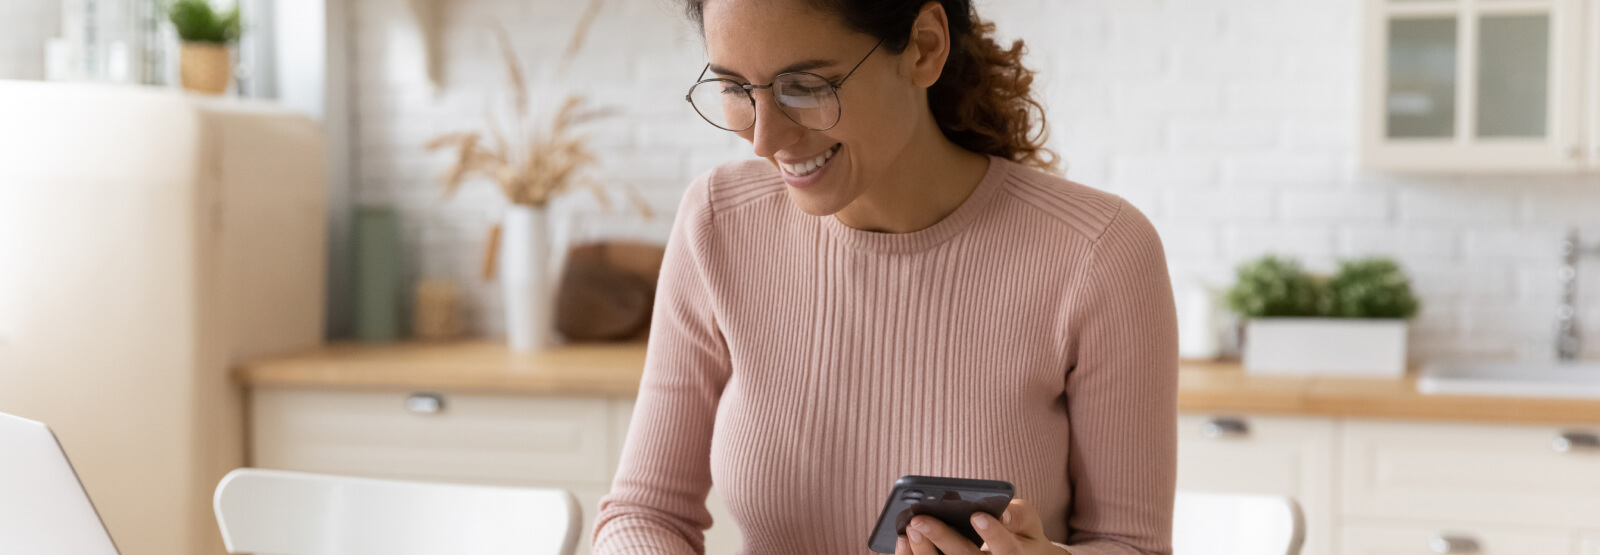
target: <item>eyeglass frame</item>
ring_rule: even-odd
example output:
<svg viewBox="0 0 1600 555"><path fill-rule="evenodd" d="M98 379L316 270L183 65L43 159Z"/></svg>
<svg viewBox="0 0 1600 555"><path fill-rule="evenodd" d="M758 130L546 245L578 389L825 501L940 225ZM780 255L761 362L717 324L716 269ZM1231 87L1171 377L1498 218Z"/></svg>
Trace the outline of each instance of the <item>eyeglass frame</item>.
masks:
<svg viewBox="0 0 1600 555"><path fill-rule="evenodd" d="M786 72L776 75L772 81L765 85L745 84L730 79L718 77L709 79L704 78L705 73L710 70L708 62L684 98L701 118L719 129L737 133L753 128L759 110L755 110L755 101L752 90L761 89L770 89L783 77L789 75L807 75L818 78L829 85L838 103L838 115L834 123L823 129L805 128L816 131L825 131L837 126L842 119L842 100L838 99L837 92L854 73L887 39L881 39L847 74L836 83L820 75L805 71ZM718 125L705 115L693 101L692 93L695 88L703 84L717 81L723 81L737 85L743 90L753 110L751 124L744 128L736 130L726 128ZM804 126L785 110L779 104L779 109L789 119L798 125Z"/></svg>

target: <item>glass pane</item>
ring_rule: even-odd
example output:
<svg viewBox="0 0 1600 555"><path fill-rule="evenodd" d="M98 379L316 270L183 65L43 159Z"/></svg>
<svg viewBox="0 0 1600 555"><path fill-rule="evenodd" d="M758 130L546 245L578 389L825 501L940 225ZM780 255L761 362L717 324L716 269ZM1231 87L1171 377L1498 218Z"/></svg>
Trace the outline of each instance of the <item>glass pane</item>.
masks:
<svg viewBox="0 0 1600 555"><path fill-rule="evenodd" d="M1548 15L1518 15L1514 16L1486 16L1481 19L1479 28L1477 94L1477 134L1481 137L1543 137L1546 133L1548 101L1550 28Z"/></svg>
<svg viewBox="0 0 1600 555"><path fill-rule="evenodd" d="M1386 92L1387 136L1397 138L1443 138L1453 136L1455 131L1456 43L1457 21L1455 17L1440 18L1398 19L1389 21L1388 88Z"/></svg>

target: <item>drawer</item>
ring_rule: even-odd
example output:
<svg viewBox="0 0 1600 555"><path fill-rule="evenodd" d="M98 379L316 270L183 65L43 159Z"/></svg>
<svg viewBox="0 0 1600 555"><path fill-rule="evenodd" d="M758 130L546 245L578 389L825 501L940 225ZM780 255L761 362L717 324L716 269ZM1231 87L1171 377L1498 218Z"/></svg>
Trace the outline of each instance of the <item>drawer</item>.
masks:
<svg viewBox="0 0 1600 555"><path fill-rule="evenodd" d="M257 389L251 395L252 464L257 467L339 474L395 478L488 483L529 484L535 481L609 486L613 464L609 451L610 413L605 399L468 395L444 395L443 409L435 413L414 412L405 406L410 392L345 392Z"/></svg>
<svg viewBox="0 0 1600 555"><path fill-rule="evenodd" d="M1342 494L1346 516L1435 520L1439 521L1566 528L1600 528L1600 449L1575 447L1562 453L1553 447L1553 440L1565 431L1600 432L1600 427L1513 426L1509 425L1427 423L1351 420L1344 425Z"/></svg>
<svg viewBox="0 0 1600 555"><path fill-rule="evenodd" d="M1343 555L1432 555L1440 553L1458 553L1478 555L1566 555L1574 552L1573 534L1559 531L1522 530L1478 525L1447 525L1360 523L1343 526L1341 544Z"/></svg>
<svg viewBox="0 0 1600 555"><path fill-rule="evenodd" d="M1314 418L1182 414L1179 419L1178 462L1178 486L1181 490L1282 495L1292 496L1301 504L1307 527L1304 555L1330 555L1333 551L1333 505L1332 501L1337 424L1329 418Z"/></svg>

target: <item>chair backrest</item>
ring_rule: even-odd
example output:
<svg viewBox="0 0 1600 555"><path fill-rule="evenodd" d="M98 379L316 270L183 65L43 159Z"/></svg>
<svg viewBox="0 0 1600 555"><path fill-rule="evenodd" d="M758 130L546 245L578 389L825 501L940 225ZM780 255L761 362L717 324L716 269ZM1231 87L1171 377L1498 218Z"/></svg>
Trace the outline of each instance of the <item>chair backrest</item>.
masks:
<svg viewBox="0 0 1600 555"><path fill-rule="evenodd" d="M442 553L469 553L487 555L572 555L581 532L581 507L571 492L559 490L398 481L243 468L228 473L216 488L213 505L228 552L263 555L434 555Z"/></svg>
<svg viewBox="0 0 1600 555"><path fill-rule="evenodd" d="M1298 555L1304 542L1304 519L1299 506L1292 498L1280 496L1191 492L1179 491L1176 498L1173 538L1174 555Z"/></svg>

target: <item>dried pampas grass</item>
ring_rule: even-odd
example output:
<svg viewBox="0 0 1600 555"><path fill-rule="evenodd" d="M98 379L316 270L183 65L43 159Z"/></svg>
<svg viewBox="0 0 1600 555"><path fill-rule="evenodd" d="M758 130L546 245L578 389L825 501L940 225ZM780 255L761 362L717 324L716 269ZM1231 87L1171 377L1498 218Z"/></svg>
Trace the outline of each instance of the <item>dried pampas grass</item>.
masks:
<svg viewBox="0 0 1600 555"><path fill-rule="evenodd" d="M442 176L445 197L453 195L466 180L474 176L486 177L495 183L511 203L545 208L556 197L576 187L588 188L604 208L610 208L611 201L602 184L585 175L584 171L599 161L583 137L575 134L575 127L618 114L613 108L588 108L582 95L568 95L543 129L529 127L529 94L520 62L504 27L496 23L492 29L505 63L512 101L509 139L493 109L486 112L486 131L469 131L446 134L435 138L425 145L428 150L453 149L456 155L452 164ZM599 11L601 0L591 0L562 57L562 72L580 49ZM626 187L630 202L645 217L653 216L647 204L631 187Z"/></svg>

